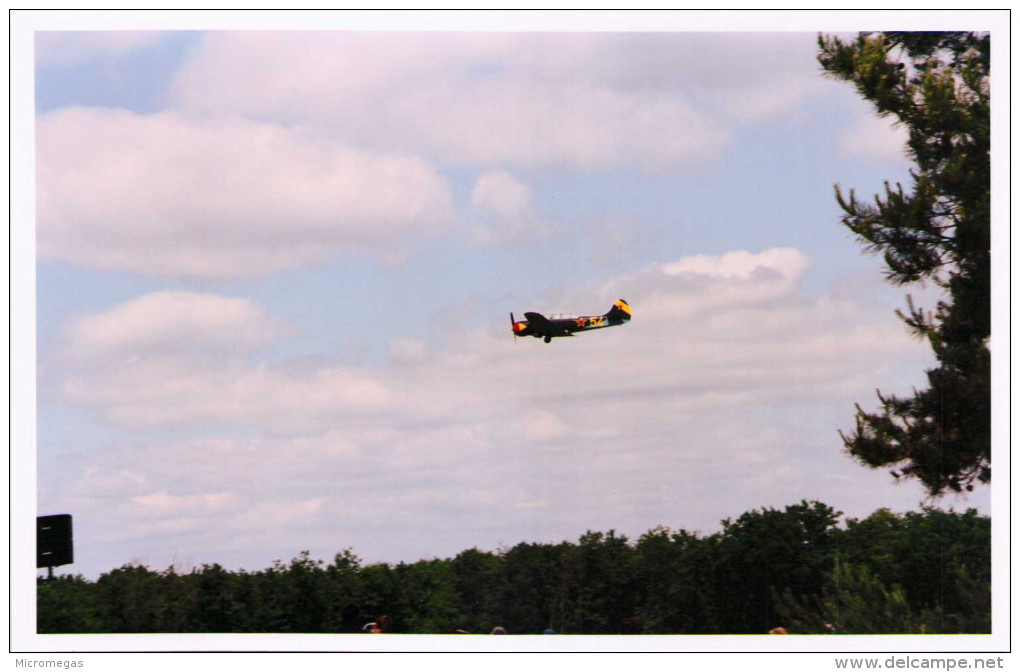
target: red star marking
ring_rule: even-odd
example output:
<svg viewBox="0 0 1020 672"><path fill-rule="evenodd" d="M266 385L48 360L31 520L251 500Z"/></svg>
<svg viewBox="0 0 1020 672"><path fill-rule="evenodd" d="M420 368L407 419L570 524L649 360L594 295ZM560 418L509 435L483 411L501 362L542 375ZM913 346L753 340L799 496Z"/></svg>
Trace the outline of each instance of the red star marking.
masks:
<svg viewBox="0 0 1020 672"><path fill-rule="evenodd" d="M580 318L576 320L578 326L581 327L585 326L586 320L585 318Z"/></svg>

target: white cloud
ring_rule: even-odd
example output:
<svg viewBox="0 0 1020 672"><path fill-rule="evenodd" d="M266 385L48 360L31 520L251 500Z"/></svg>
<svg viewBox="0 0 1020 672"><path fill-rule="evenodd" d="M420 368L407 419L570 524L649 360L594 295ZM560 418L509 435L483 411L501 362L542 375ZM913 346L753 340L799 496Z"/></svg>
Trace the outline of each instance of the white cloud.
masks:
<svg viewBox="0 0 1020 672"><path fill-rule="evenodd" d="M428 354L427 348L426 344L417 339L404 337L398 337L391 340L388 346L389 355L392 361L404 364L414 364L423 362Z"/></svg>
<svg viewBox="0 0 1020 672"><path fill-rule="evenodd" d="M165 428L186 436L203 425L202 435L167 441L152 433L146 440L100 450L83 462L97 475L121 472L138 476L105 479L120 488L120 501L146 507L178 530L163 543L218 548L217 533L266 552L294 554L309 546L327 555L350 545L361 555L411 560L479 545L542 539L558 541L592 528L642 532L660 523L713 526L723 517L752 507L789 503L776 493L791 491L841 505L868 475L841 454L835 430L852 421L853 403L871 398L875 389L919 377L929 356L890 313L877 318L866 297L806 296L798 287L809 260L794 248L687 258L655 266L564 298L584 312L626 297L635 311L630 325L545 344L538 340L511 341L504 319L458 334L448 348L428 350L416 339L395 338L389 362L368 366L314 366L295 369L239 358L210 358L179 353L150 357L134 366L67 371L66 401L96 409L112 424L142 430ZM110 488L79 499L78 510L97 516L119 500ZM130 309L105 312L106 330L130 333ZM268 552L268 543L301 545ZM543 301L537 297L528 306L541 310Z"/></svg>
<svg viewBox="0 0 1020 672"><path fill-rule="evenodd" d="M680 320L716 318L747 306L767 306L774 310L776 302L794 299L797 284L810 262L807 256L794 248L773 248L757 253L734 251L719 255L693 255L674 262L654 265L635 274L610 280L601 290L607 300L613 296L642 295L644 304L663 319Z"/></svg>
<svg viewBox="0 0 1020 672"><path fill-rule="evenodd" d="M156 44L166 35L160 31L145 31L119 30L117 31L40 31L36 33L35 52L37 64L42 67L65 66L104 54L121 55Z"/></svg>
<svg viewBox="0 0 1020 672"><path fill-rule="evenodd" d="M260 525L289 525L299 521L311 521L322 508L324 502L323 498L306 500L267 505L258 505L246 515L246 523Z"/></svg>
<svg viewBox="0 0 1020 672"><path fill-rule="evenodd" d="M853 128L839 133L837 139L837 146L841 157L861 158L881 162L905 162L908 137L906 128L896 122L895 118L884 118L871 113L857 116Z"/></svg>
<svg viewBox="0 0 1020 672"><path fill-rule="evenodd" d="M809 265L809 259L795 248L773 248L756 254L741 250L726 253L720 256L706 255L697 255L686 257L676 262L666 264L661 267L661 271L668 276L682 276L745 281L757 279L770 280L794 280L800 277Z"/></svg>
<svg viewBox="0 0 1020 672"><path fill-rule="evenodd" d="M632 325L575 338L571 344L528 351L513 345L500 330L475 331L457 339L448 351L427 353L422 342L400 337L391 342L392 367L324 365L295 368L253 360L252 352L282 334L274 320L248 302L205 295L156 294L136 299L96 316L82 318L68 332L67 352L78 355L94 352L98 341L105 348L122 347L124 355L145 351L145 358L110 358L111 365L69 371L62 388L70 401L102 409L112 421L131 426L187 426L196 422L242 423L254 427L327 430L340 420L353 431L379 422L471 422L503 403L506 411L534 418L526 424L548 428L571 426L571 417L540 406L546 389L523 383L537 371L554 378L568 365L570 379L600 381L616 358L611 354L617 347L626 350L627 368L612 379L615 393L658 394L683 406L725 405L735 398L754 403L775 403L777 389L788 390L803 402L842 395L865 361L885 362L893 351L904 355L917 348L894 318L877 322L851 299L826 296L812 300L800 294L796 284L809 263L802 253L789 248L684 258L608 282L585 301L575 296L575 305L609 305L614 298L628 298L636 313ZM577 401L601 404L607 388L595 383L571 389L570 412L578 422L592 410ZM138 316L175 301L181 310L169 310L140 329ZM229 355L225 346L210 360L207 342L218 343L236 333L238 347ZM218 323L204 321L222 304ZM193 332L193 343L180 335Z"/></svg>
<svg viewBox="0 0 1020 672"><path fill-rule="evenodd" d="M322 260L333 250L365 252L384 259L396 257L416 239L444 233L453 222L449 188L433 167L415 157L370 152L307 137L300 130L236 119L192 120L173 112L142 116L124 110L69 108L42 116L38 123L38 221L39 253L42 258L64 260L83 267L129 271L160 276L218 279L257 276Z"/></svg>
<svg viewBox="0 0 1020 672"><path fill-rule="evenodd" d="M319 368L309 375L294 374L268 365L249 366L235 357L214 361L198 358L186 359L170 356L155 356L69 377L62 384L62 392L68 400L84 406L100 408L110 421L129 427L185 427L207 424L248 425L285 430L327 425L343 418L370 417L399 404L400 393L389 388L369 373L352 368Z"/></svg>
<svg viewBox="0 0 1020 672"><path fill-rule="evenodd" d="M552 232L550 227L540 221L539 217L532 203L530 187L514 178L505 171L488 171L479 177L472 192L472 202L478 214L479 223L474 228L475 238L478 242L489 243L511 243L550 236Z"/></svg>
<svg viewBox="0 0 1020 672"><path fill-rule="evenodd" d="M285 332L286 328L268 315L263 308L246 299L179 291L163 291L149 294L126 301L104 312L79 318L69 326L67 338L74 345L76 357L93 361L102 360L112 355L134 363L138 357L154 354L212 352L219 355L249 353L264 348Z"/></svg>
<svg viewBox="0 0 1020 672"><path fill-rule="evenodd" d="M472 200L474 204L485 207L506 220L531 216L530 187L514 179L504 171L486 173L479 177L472 193Z"/></svg>
<svg viewBox="0 0 1020 672"><path fill-rule="evenodd" d="M521 435L528 440L542 440L560 438L566 434L568 428L555 414L544 410L537 410L523 417L520 428Z"/></svg>
<svg viewBox="0 0 1020 672"><path fill-rule="evenodd" d="M153 514L157 516L184 516L209 515L218 513L237 504L238 499L235 495L225 492L212 493L197 495L171 495L165 492L158 492L152 494L134 497L130 500L144 512Z"/></svg>
<svg viewBox="0 0 1020 672"><path fill-rule="evenodd" d="M179 72L174 88L176 104L189 111L227 110L252 118L298 123L348 141L429 156L439 160L480 166L562 164L585 170L603 170L625 165L653 172L700 164L719 157L730 137L733 121L773 117L821 89L813 58L813 34L583 33L217 33L206 35Z"/></svg>
<svg viewBox="0 0 1020 672"><path fill-rule="evenodd" d="M207 294L166 291L140 296L97 314L80 317L67 328L61 356L66 370L77 372L64 378L60 388L68 399L84 405L103 408L112 420L130 426L158 426L197 423L250 423L263 414L284 426L293 421L306 422L317 414L368 412L387 402L391 393L380 383L354 368L321 367L309 372L253 363L250 358L289 331L250 300Z"/></svg>
<svg viewBox="0 0 1020 672"><path fill-rule="evenodd" d="M101 497L110 494L122 496L140 491L147 487L147 478L139 473L121 468L108 470L97 467L86 467L74 487L74 491L82 495L92 497Z"/></svg>

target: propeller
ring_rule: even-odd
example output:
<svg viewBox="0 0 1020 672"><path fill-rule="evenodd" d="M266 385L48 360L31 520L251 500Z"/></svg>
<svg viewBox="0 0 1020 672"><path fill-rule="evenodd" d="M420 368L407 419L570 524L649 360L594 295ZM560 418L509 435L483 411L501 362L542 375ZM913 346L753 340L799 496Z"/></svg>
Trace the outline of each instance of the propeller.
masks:
<svg viewBox="0 0 1020 672"><path fill-rule="evenodd" d="M518 337L517 332L515 326L515 321L514 316L512 311L511 310L510 314L512 329L515 343Z"/></svg>

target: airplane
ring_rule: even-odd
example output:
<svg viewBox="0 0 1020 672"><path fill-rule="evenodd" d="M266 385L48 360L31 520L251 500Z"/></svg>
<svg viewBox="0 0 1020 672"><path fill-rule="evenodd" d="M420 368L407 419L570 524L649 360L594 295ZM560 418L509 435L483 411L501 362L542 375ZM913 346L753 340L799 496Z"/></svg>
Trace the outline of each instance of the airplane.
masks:
<svg viewBox="0 0 1020 672"><path fill-rule="evenodd" d="M544 339L545 343L550 343L553 337L571 337L577 332L622 325L631 320L631 310L629 304L620 298L606 314L595 316L566 316L554 315L548 318L536 312L525 312L526 321L516 321L512 311L510 314L513 332L515 337L531 336Z"/></svg>

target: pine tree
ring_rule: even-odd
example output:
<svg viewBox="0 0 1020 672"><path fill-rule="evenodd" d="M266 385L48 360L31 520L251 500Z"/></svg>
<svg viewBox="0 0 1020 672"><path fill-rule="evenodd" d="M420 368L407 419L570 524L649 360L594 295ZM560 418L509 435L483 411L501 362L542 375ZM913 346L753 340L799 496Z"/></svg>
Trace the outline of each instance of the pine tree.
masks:
<svg viewBox="0 0 1020 672"><path fill-rule="evenodd" d="M919 479L931 496L973 489L974 482L987 483L991 479L990 380L990 99L989 90L990 36L985 33L897 33L860 34L854 41L820 36L818 59L826 75L853 83L880 116L892 117L910 133L906 151L915 165L911 171L911 189L886 183L885 192L871 203L859 201L852 189L847 196L836 186L836 197L844 213L841 220L870 251L884 254L888 281L897 285L931 281L945 293L933 312L923 310L907 297L907 310L897 312L913 332L929 342L939 364L927 372L929 387L906 398L878 393L881 409L870 414L857 405L856 429L842 436L847 452L871 468L894 467L893 475Z"/></svg>
<svg viewBox="0 0 1020 672"><path fill-rule="evenodd" d="M820 596L797 598L792 590L774 591L773 596L777 612L789 631L798 634L902 634L923 632L921 624L912 611L909 603L900 586L888 588L864 566L858 567L841 563L837 559L829 584L823 588Z"/></svg>

